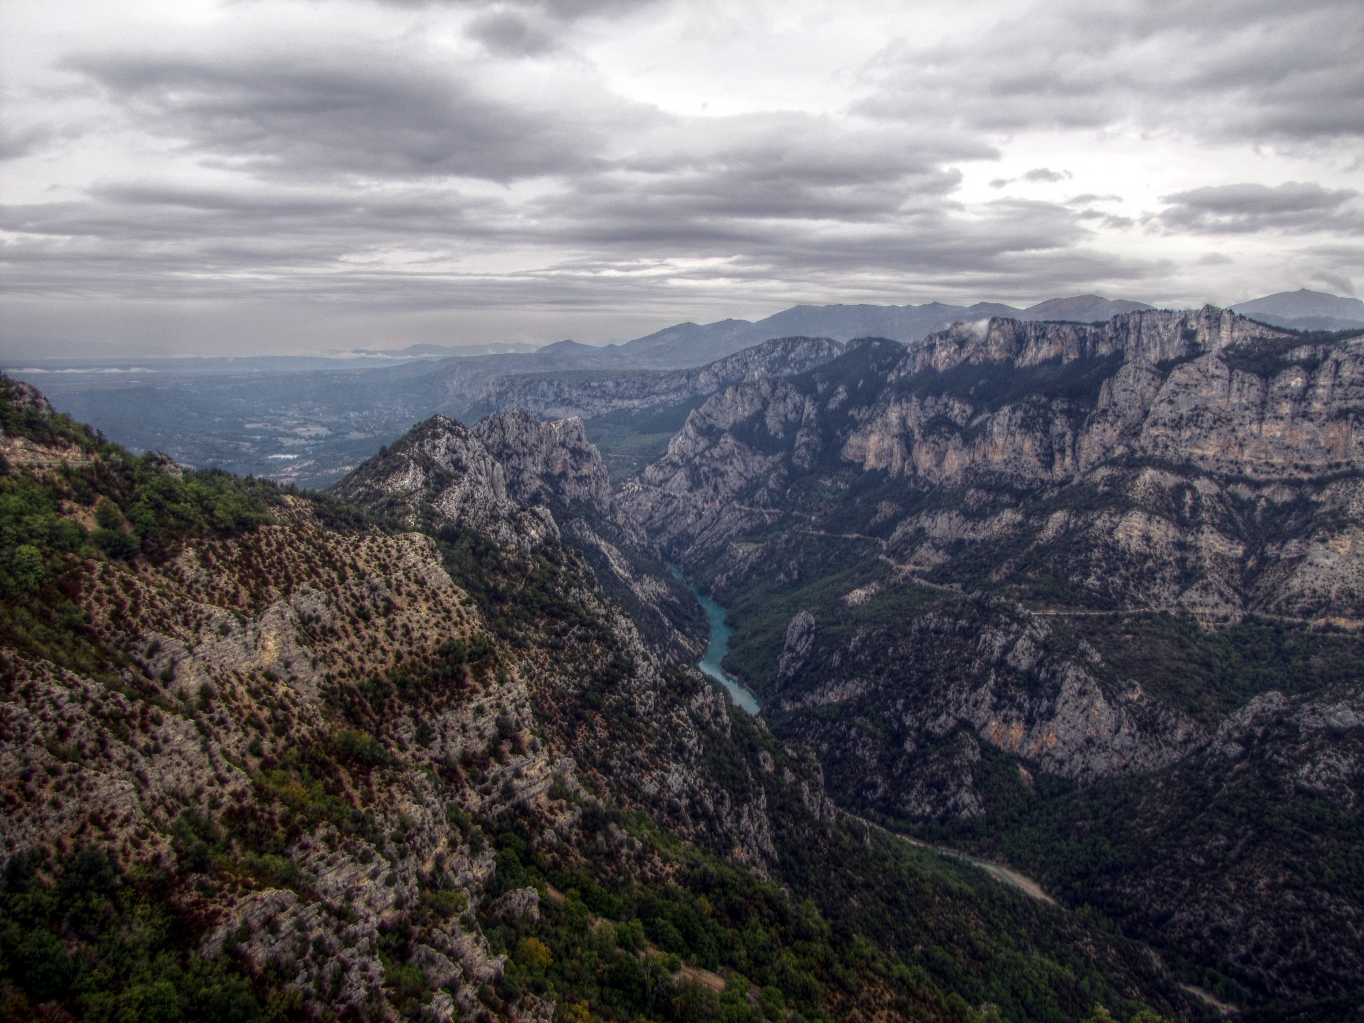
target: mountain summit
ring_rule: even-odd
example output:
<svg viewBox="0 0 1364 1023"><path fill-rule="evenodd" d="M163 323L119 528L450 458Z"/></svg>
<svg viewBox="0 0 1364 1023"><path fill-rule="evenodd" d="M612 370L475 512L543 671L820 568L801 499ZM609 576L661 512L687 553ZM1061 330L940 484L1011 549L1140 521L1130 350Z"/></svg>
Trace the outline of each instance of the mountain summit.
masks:
<svg viewBox="0 0 1364 1023"><path fill-rule="evenodd" d="M1338 330L1364 326L1364 302L1354 298L1344 298L1329 294L1301 289L1294 292L1282 292L1231 307L1237 312L1271 324L1302 330Z"/></svg>

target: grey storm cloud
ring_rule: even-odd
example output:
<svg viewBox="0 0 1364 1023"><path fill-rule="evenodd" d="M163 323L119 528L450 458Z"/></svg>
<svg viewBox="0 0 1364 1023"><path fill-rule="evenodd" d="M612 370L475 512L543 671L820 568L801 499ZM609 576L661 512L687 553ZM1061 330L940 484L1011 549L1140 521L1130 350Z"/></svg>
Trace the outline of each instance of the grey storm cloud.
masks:
<svg viewBox="0 0 1364 1023"><path fill-rule="evenodd" d="M36 124L21 127L6 125L0 126L0 161L15 159L25 156L41 148L52 140L55 134L51 125Z"/></svg>
<svg viewBox="0 0 1364 1023"><path fill-rule="evenodd" d="M267 185L238 191L184 189L155 184L105 186L81 201L0 208L0 226L21 238L6 253L11 290L116 294L133 286L148 295L305 294L320 288L393 300L481 305L515 291L522 303L550 276L558 283L535 301L559 294L569 281L592 281L593 294L603 301L659 282L630 276L640 265L682 257L724 262L671 273L673 279L826 281L833 275L854 271L923 273L941 280L1015 287L1026 278L1078 284L1095 278L1138 279L1162 269L1152 263L1074 251L1088 233L1079 214L1059 204L998 200L968 219L939 198L953 186L948 174L898 173L895 162L852 179L820 170L802 180L789 160L780 187L764 172L757 141L751 149L713 152L714 166L667 178L627 171L588 177L529 211L502 198L468 197L439 187L417 184L379 195L338 188L329 192ZM380 266L377 258L395 238L435 259L474 247L547 244L591 255L564 258L540 274L510 274L501 279Z"/></svg>
<svg viewBox="0 0 1364 1023"><path fill-rule="evenodd" d="M85 201L0 207L0 228L20 235L3 258L12 290L116 294L133 286L140 292L164 295L228 294L236 290L276 290L283 281L309 280L313 289L344 268L353 275L368 263L376 263L398 234L416 251L440 252L456 240L466 245L493 241L508 212L504 201L418 188L381 194L264 189L227 191L144 184L99 188Z"/></svg>
<svg viewBox="0 0 1364 1023"><path fill-rule="evenodd" d="M892 220L926 202L939 203L959 186L961 175L951 161L992 158L996 151L975 140L958 136L920 136L808 114L772 113L700 120L677 118L640 141L636 149L605 172L577 179L571 201L564 204L575 220L598 225L595 231L612 233L629 223L628 236L724 237L728 245L754 223L768 220L835 221L852 224ZM543 212L553 217L553 201Z"/></svg>
<svg viewBox="0 0 1364 1023"><path fill-rule="evenodd" d="M558 35L552 28L520 12L512 10L493 10L482 13L472 20L466 32L469 37L481 42L493 53L500 56L533 56L549 52L557 48L559 42Z"/></svg>
<svg viewBox="0 0 1364 1023"><path fill-rule="evenodd" d="M588 17L617 16L647 9L658 5L662 0L375 0L379 5L404 8L424 8L513 9L538 11L562 21L573 21Z"/></svg>
<svg viewBox="0 0 1364 1023"><path fill-rule="evenodd" d="M501 182L589 168L610 131L639 126L650 117L647 108L622 102L606 104L592 116L565 117L562 111L538 109L482 93L468 79L402 52L262 54L238 59L198 59L158 55L90 55L68 59L66 66L96 82L146 130L181 140L199 152L245 162L258 173L317 175L356 174L387 178L466 177Z"/></svg>
<svg viewBox="0 0 1364 1023"><path fill-rule="evenodd" d="M432 188L412 187L405 194L366 199L343 192L329 196L278 189L241 193L127 185L101 189L86 201L0 208L0 226L22 237L4 255L11 292L117 294L133 289L147 297L299 296L327 291L355 300L478 308L513 299L520 304L560 302L574 281L601 303L625 303L632 293L664 294L666 280L827 282L846 272L918 272L951 286L1010 289L1038 279L1054 287L1079 286L1096 278L1137 280L1166 269L1162 265L1077 250L1087 231L1073 211L1056 204L1000 200L968 220L952 208L921 199L908 210L884 203L877 216L854 221L834 209L819 229L797 216L799 201L766 217L718 214L705 202L684 194L662 197L652 188L627 192L602 186L594 197L582 189L529 217L502 200L464 198ZM411 249L437 259L455 251L520 244L553 244L585 255L563 258L539 272L490 276L383 266L380 256L396 234ZM723 261L673 269L664 278L636 272L678 258Z"/></svg>
<svg viewBox="0 0 1364 1023"><path fill-rule="evenodd" d="M1240 234L1271 230L1297 233L1318 232L1349 234L1364 234L1364 212L1356 201L1360 193L1350 189L1329 189L1313 183L1288 182L1274 187L1251 183L1202 187L1162 197L1169 206L1157 216L1158 221L1165 229L1210 234Z"/></svg>
<svg viewBox="0 0 1364 1023"><path fill-rule="evenodd" d="M994 158L996 149L959 131L921 132L801 113L776 113L700 119L667 115L639 104L599 104L589 111L528 109L484 97L457 75L383 54L352 60L301 55L286 63L258 56L234 61L88 56L67 63L102 86L130 117L219 160L236 160L262 180L311 185L317 195L249 190L236 197L140 185L100 188L86 202L5 210L3 223L38 238L171 236L179 228L191 248L198 240L231 236L292 238L327 249L343 239L358 250L401 236L408 247L425 241L438 248L495 237L507 244L605 245L614 259L643 244L649 252L729 257L763 244L765 222L790 221L917 231L961 181L952 161ZM510 200L467 199L457 190L459 178L505 182L537 177L560 182L514 210ZM407 217L365 192L348 197L337 175L406 186ZM872 244L859 258L874 261L881 248ZM926 233L925 246L942 244L935 232ZM1074 235L1064 231L1052 239L1062 245ZM1001 234L997 247L1004 252L1012 242ZM815 248L796 246L816 259Z"/></svg>
<svg viewBox="0 0 1364 1023"><path fill-rule="evenodd" d="M629 61L599 72L589 41L608 38L614 22L653 16L671 32L679 9L648 0L355 0L309 7L327 18L363 9L363 32L344 25L279 41L257 26L237 36L160 47L126 40L59 56L56 63L86 107L48 124L38 103L0 139L0 156L25 166L37 184L0 209L6 294L63 303L73 299L280 299L443 309L668 307L678 296L856 291L903 302L905 281L948 297L1059 294L1170 279L1180 268L1158 254L1162 235L1326 234L1340 241L1285 254L1313 272L1359 273L1360 195L1319 184L1205 186L1172 193L1143 223L1114 190L1141 192L1130 176L1095 176L1092 162L1041 149L990 184L1021 184L1022 197L979 190L980 165L1010 157L1014 135L1071 126L1100 139L1115 124L1185 131L1203 140L1254 138L1327 148L1360 136L1364 81L1354 53L1364 19L1357 4L1136 0L1119 8L1056 0L1000 23L962 21L964 32L927 49L900 43L840 74L855 84L843 107L815 114L760 90L729 107L749 113L705 114L673 77L660 75L657 103L629 95ZM83 169L104 144L117 156L105 173L77 174L51 192L37 163L67 145Z"/></svg>
<svg viewBox="0 0 1364 1023"><path fill-rule="evenodd" d="M994 132L1036 127L1097 128L1129 122L1162 130L1179 129L1199 136L1298 142L1361 138L1364 125L1364 8L1354 0L1307 0L1293 4L1256 0L1142 0L1117 6L1072 2L1028 9L1018 17L929 49L896 46L884 53L874 73L881 85L860 107L871 115L918 121L943 119Z"/></svg>
<svg viewBox="0 0 1364 1023"><path fill-rule="evenodd" d="M1068 171L1054 171L1049 168L1043 167L1029 170L1022 175L1023 179L1030 182L1038 182L1055 183L1070 179L1073 175Z"/></svg>
<svg viewBox="0 0 1364 1023"><path fill-rule="evenodd" d="M480 12L467 24L466 35L482 43L497 56L518 57L535 56L553 51L560 46L566 29L579 21L591 18L617 18L658 6L663 0L376 0L380 5L404 8L436 8L461 9Z"/></svg>
<svg viewBox="0 0 1364 1023"><path fill-rule="evenodd" d="M1029 170L1016 178L1000 178L994 179L989 183L991 188L999 189L1020 180L1030 183L1058 183L1072 178L1072 174L1068 171L1054 171L1049 168L1043 167Z"/></svg>

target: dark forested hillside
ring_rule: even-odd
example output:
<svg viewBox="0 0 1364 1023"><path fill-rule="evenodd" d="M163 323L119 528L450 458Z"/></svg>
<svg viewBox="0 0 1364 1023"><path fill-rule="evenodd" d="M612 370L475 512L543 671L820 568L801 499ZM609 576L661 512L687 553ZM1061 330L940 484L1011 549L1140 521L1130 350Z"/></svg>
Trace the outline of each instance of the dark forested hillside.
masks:
<svg viewBox="0 0 1364 1023"><path fill-rule="evenodd" d="M0 379L4 463L0 465L0 751L4 864L0 909L0 1013L13 1020L791 1020L1045 1020L1185 1018L1201 1013L1148 948L841 815L825 795L819 763L733 707L695 671L663 662L562 530L550 505L516 500L516 486L565 497L575 483L512 442L512 424L434 482L394 494L375 470L355 492L370 508L220 473L184 471L159 456L136 457L54 412L34 390ZM410 503L465 498L472 518Z"/></svg>

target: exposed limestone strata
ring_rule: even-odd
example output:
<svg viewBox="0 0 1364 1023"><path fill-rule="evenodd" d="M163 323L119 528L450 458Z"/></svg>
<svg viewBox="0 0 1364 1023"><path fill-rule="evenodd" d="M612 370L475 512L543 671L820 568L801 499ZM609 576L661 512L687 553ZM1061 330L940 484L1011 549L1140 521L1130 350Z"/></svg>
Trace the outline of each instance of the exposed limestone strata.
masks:
<svg viewBox="0 0 1364 1023"><path fill-rule="evenodd" d="M584 553L613 597L624 602L656 649L670 660L691 660L703 650L705 641L688 595L657 565L648 565L629 553L646 543L636 524L617 507L601 455L588 441L581 420L575 418L543 423L522 409L484 418L471 429L441 415L430 418L388 449L370 459L332 489L337 495L380 514L391 515L406 523L468 528L529 552L553 540L565 539Z"/></svg>
<svg viewBox="0 0 1364 1023"><path fill-rule="evenodd" d="M734 385L695 410L662 457L622 488L621 501L655 543L730 610L738 627L726 667L759 693L774 734L812 746L840 803L1010 861L1071 901L1098 905L1127 927L1243 984L1246 1000L1338 998L1360 986L1358 870L1344 865L1357 842L1360 725L1352 683L1360 644L1347 632L1364 624L1364 455L1357 427L1364 410L1364 337L1310 340L1211 307L1195 312L1137 312L1098 325L991 321L960 325L908 347L875 338L850 343L841 357L800 375ZM1248 649L1229 649L1228 634L1197 629L1188 620L1236 626ZM1267 679L1330 692L1256 696Z"/></svg>
<svg viewBox="0 0 1364 1023"><path fill-rule="evenodd" d="M777 730L808 743L820 753L835 793L901 818L976 815L982 809L968 766L980 757L971 736L1038 765L1050 773L1080 782L1145 772L1180 760L1209 740L1196 723L1144 695L1140 686L1114 676L1090 648L1068 649L1042 620L1004 602L974 599L944 604L901 625L859 628L850 639L819 642L815 618L804 612L791 620L771 710ZM838 706L838 715L812 711Z"/></svg>
<svg viewBox="0 0 1364 1023"><path fill-rule="evenodd" d="M1356 529L1364 455L1354 422L1364 411L1364 338L1297 346L1292 335L1207 307L1199 312L1138 312L1099 326L991 320L982 325L960 325L908 348L888 342L856 342L846 356L801 376L734 385L694 412L665 455L622 490L622 504L669 555L694 562L710 557L733 537L779 520L810 500L811 487L840 487L839 468L853 466L902 483L902 495L871 521L839 532L875 532L896 562L944 581L965 547L1002 546L997 576L1063 540L1069 563L1059 567L1072 587L1126 606L1235 617L1255 609L1294 616L1364 617L1364 568ZM1135 558L1145 565L1139 578L1110 583Z"/></svg>
<svg viewBox="0 0 1364 1023"><path fill-rule="evenodd" d="M574 417L588 419L612 413L647 413L672 408L740 382L778 377L804 371L835 358L844 346L828 339L795 337L769 340L696 369L672 371L630 371L590 375L540 374L510 375L491 379L478 393L478 403L497 413L523 408L542 418L559 419Z"/></svg>
<svg viewBox="0 0 1364 1023"><path fill-rule="evenodd" d="M490 455L481 441L461 423L443 416L433 416L388 449L370 459L332 489L339 497L411 525L430 519L434 525L456 525L487 533L502 543L513 543L527 548L558 532L551 516L523 508L508 495L505 469Z"/></svg>
<svg viewBox="0 0 1364 1023"><path fill-rule="evenodd" d="M523 409L516 409L503 415L489 416L474 426L472 432L502 468L509 492L518 503L549 506L556 503L564 507L583 506L603 515L610 515L613 503L609 477L598 453L588 440L580 418L570 418L541 423Z"/></svg>

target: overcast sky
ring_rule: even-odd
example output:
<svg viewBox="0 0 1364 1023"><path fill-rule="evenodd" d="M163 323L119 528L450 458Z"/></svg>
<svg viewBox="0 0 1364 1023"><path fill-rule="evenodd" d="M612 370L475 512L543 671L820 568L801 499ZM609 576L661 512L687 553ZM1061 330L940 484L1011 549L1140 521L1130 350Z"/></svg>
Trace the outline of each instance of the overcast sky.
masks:
<svg viewBox="0 0 1364 1023"><path fill-rule="evenodd" d="M528 0L225 0L0 0L0 236L4 258L0 342L11 355L75 352L303 352L334 348L634 337L684 319L757 318L799 302L1032 302L1086 291L1168 305L1234 302L1298 286L1355 296L1364 286L1364 3L1340 2L1004 2Z"/></svg>

